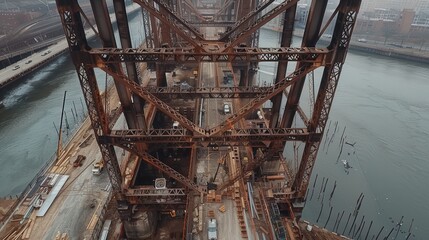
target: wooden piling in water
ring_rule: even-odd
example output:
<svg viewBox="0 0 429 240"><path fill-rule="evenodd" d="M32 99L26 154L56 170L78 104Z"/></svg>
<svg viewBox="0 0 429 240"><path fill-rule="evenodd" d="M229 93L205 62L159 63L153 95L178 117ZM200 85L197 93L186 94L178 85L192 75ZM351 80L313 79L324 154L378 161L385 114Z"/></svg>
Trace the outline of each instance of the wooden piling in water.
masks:
<svg viewBox="0 0 429 240"><path fill-rule="evenodd" d="M330 219L333 207L331 206L329 214L326 222L324 226L325 229Z"/></svg>
<svg viewBox="0 0 429 240"><path fill-rule="evenodd" d="M351 213L349 213L349 216L343 231L342 234L343 235L344 235L349 222L351 215Z"/></svg>
<svg viewBox="0 0 429 240"><path fill-rule="evenodd" d="M372 226L373 222L374 221L371 221L369 227L367 231L367 233L365 237L365 240L367 240L368 236Z"/></svg>

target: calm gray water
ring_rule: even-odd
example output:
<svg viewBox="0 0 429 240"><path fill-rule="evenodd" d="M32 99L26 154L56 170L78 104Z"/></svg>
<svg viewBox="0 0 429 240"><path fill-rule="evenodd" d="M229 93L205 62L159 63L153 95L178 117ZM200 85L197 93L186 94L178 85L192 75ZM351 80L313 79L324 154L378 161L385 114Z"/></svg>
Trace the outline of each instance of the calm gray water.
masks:
<svg viewBox="0 0 429 240"><path fill-rule="evenodd" d="M355 225L359 226L363 214L365 223L361 239L365 237L370 221L374 221L369 236L370 240L384 225L384 229L380 237L384 238L404 215L401 229L395 228L389 239L406 239L412 218L414 218L410 239L426 239L426 235L429 231L429 193L427 183L429 176L429 101L426 97L429 90L429 70L426 65L353 52L349 52L343 71L331 113L329 132L325 137L331 144L322 144L313 173L310 188L311 192L314 177L318 176L312 200L308 200L303 218L320 226L325 226L331 205L333 209L327 228L332 229L338 213L345 212L338 229L341 234L348 216L353 211L360 193L364 193L364 199ZM0 166L0 196L19 194L25 187L39 169L55 151L57 138L53 124L59 122L63 92L67 90L66 110L70 124L74 125L71 110L74 101L80 117L82 112L80 100L82 96L74 68L68 56L62 56L58 60L26 78L21 85L1 95L6 107L0 110ZM342 163L337 163L340 139L344 127L347 142L356 143L353 147L345 144L340 159L347 159L351 167L347 172ZM262 30L261 46L269 46L278 42L278 35L272 32ZM324 196L318 192L323 178L329 178ZM274 69L272 64L261 64L261 70L272 73ZM261 81L271 82L271 74L260 74ZM133 22L135 29L141 24L140 17L136 17ZM337 186L330 202L329 197L336 180ZM134 36L134 42L141 41L141 33ZM317 223L317 219L321 208L322 198L324 207ZM301 104L305 109L308 104L303 98ZM335 122L338 122L337 132L333 135ZM347 236L353 216L345 232ZM298 38L294 43L299 45Z"/></svg>
<svg viewBox="0 0 429 240"><path fill-rule="evenodd" d="M318 176L311 202L309 197L303 215L304 219L323 227L327 221L330 209L332 207L331 217L326 227L332 231L338 214L344 213L337 231L349 236L353 235L353 230L348 234L354 217L352 216L345 232L344 230L349 214L353 212L360 194L363 193L364 197L355 225L357 230L361 222L366 222L360 239L365 239L370 222L374 221L367 239L377 234L384 227L379 239L384 239L394 227L389 239L406 239L412 221L411 234L409 239L428 239L429 231L429 189L428 185L429 173L429 104L428 96L429 90L429 69L427 65L382 57L353 51L348 53L329 118L330 124L329 131L325 136L320 148L309 188L310 196L316 175ZM278 42L278 34L262 30L261 45L268 46ZM355 143L354 147L345 144L338 163L341 135L345 126L346 143ZM308 109L308 94L303 94L300 104L304 109ZM261 64L261 70L272 73L275 66L268 64ZM324 192L319 195L323 178L329 178ZM347 172L341 160L347 160L351 167ZM261 74L261 79L266 79L268 83L272 77L268 74ZM336 188L331 200L329 198L336 180ZM299 38L295 38L294 45L300 46ZM396 225L404 215L401 228ZM315 79L320 79L320 71L317 71ZM323 210L317 223L323 200ZM334 127L337 122L337 129L334 135Z"/></svg>

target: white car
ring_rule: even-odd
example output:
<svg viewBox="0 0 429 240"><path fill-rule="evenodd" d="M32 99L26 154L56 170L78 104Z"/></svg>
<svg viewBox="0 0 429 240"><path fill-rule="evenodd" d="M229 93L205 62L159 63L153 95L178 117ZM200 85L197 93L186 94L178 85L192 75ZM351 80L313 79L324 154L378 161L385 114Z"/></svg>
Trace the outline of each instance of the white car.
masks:
<svg viewBox="0 0 429 240"><path fill-rule="evenodd" d="M211 240L217 240L217 224L216 219L210 219L208 223L208 239Z"/></svg>
<svg viewBox="0 0 429 240"><path fill-rule="evenodd" d="M228 114L232 112L231 111L229 104L225 103L224 104L224 114Z"/></svg>

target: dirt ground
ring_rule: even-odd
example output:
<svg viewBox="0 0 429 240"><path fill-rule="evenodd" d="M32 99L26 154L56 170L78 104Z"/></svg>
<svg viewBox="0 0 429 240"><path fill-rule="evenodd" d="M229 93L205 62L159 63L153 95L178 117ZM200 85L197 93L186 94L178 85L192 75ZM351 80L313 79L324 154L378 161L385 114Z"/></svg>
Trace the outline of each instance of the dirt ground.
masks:
<svg viewBox="0 0 429 240"><path fill-rule="evenodd" d="M16 200L16 198L3 198L5 199L0 199L0 220L1 220L9 209L14 203Z"/></svg>

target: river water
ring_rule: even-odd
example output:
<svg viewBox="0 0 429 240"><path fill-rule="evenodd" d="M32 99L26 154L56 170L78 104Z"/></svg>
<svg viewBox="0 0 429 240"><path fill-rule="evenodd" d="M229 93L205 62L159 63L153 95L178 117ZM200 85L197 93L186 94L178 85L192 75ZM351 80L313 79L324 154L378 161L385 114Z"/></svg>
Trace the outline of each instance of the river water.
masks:
<svg viewBox="0 0 429 240"><path fill-rule="evenodd" d="M429 232L429 189L426 184L429 177L429 101L425 98L429 92L429 70L427 65L349 51L330 115L329 131L324 138L329 140L321 145L309 188L309 196L313 187L313 183L317 175L313 196L308 199L303 215L304 219L323 227L327 221L331 205L333 210L326 227L332 231L338 214L345 211L337 232L353 236L353 230L348 233L354 217L352 215L345 231L344 230L348 216L352 213L360 194L364 195L362 205L355 221L356 231L361 223L364 227L360 238L364 239L371 221L373 221L369 239L384 227L380 237L385 237L394 228L389 239L405 239L411 229L410 239L424 239ZM67 91L66 110L71 131L83 114L81 101L82 95L74 67L68 55L64 55L26 78L16 87L0 94L5 106L0 111L0 167L0 196L5 196L19 194L47 160L52 156L56 149L57 136L53 122L58 126L63 95ZM267 30L261 30L261 46L271 46L278 43L278 34ZM270 83L273 74L265 74L274 72L274 65L262 63L259 80ZM342 153L339 159L341 135L345 127L345 142L355 145L344 145ZM139 13L132 23L135 30L142 25ZM134 44L142 40L141 32L137 31L132 35ZM300 104L305 110L309 104L304 94ZM329 178L324 193L320 189L324 178ZM76 107L77 117L76 122L72 116L73 101ZM348 161L351 168L345 169L342 159ZM404 215L401 227L395 226ZM336 187L331 199L329 200L335 181ZM294 45L299 45L299 39L295 38ZM315 72L316 80L321 72ZM103 73L97 72L102 80Z"/></svg>
<svg viewBox="0 0 429 240"><path fill-rule="evenodd" d="M342 72L323 141L320 148L310 183L306 206L302 218L324 228L332 206L332 214L325 228L333 230L338 214L344 213L338 226L338 233L354 236L350 228L354 218L353 213L345 230L349 214L354 212L357 200L362 192L363 200L355 221L356 233L362 221L363 228L360 239L365 239L371 221L373 221L368 237L376 236L384 226L379 238L385 238L394 227L389 239L406 239L411 228L410 239L426 239L429 234L429 189L427 185L429 177L429 102L427 98L429 91L429 70L428 65L383 57L354 51L349 51ZM279 34L262 30L260 44L267 47L278 43ZM275 68L273 64L261 63L260 81L270 82L273 76L267 73L274 72ZM300 104L303 109L309 109L309 94L303 94ZM341 137L345 127L345 143L343 149L339 158ZM321 71L315 71L315 85L317 86L320 76ZM300 38L294 38L293 46L300 46ZM346 169L341 160L346 160L351 168ZM317 178L312 198L310 199L316 174ZM336 186L332 197L329 201L335 182ZM308 86L304 86L304 92L308 93ZM403 215L402 224L397 225ZM291 160L292 154L286 154ZM325 185L321 186L325 178ZM355 234L356 240L359 234Z"/></svg>

